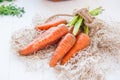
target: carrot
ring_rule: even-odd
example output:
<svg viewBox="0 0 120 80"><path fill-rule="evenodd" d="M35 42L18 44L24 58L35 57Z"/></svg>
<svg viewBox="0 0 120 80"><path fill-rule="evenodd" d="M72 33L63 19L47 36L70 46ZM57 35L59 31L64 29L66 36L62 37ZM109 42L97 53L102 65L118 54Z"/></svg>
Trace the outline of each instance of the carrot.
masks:
<svg viewBox="0 0 120 80"><path fill-rule="evenodd" d="M23 48L19 51L20 55L29 55L39 50L44 48L48 45L52 44L53 43L57 40L59 39L67 33L68 33L68 28L65 24L62 24L58 25L58 27L53 27L49 29L45 32L39 37L35 39L30 43Z"/></svg>
<svg viewBox="0 0 120 80"><path fill-rule="evenodd" d="M87 47L90 43L90 39L89 36L83 33L82 33L78 35L76 41L76 43L74 45L67 54L63 57L61 61L61 65L63 65L72 57L77 54L78 51L82 50Z"/></svg>
<svg viewBox="0 0 120 80"><path fill-rule="evenodd" d="M66 63L72 56L73 58L73 55L76 55L78 51L82 50L87 47L90 43L90 39L88 35L89 29L88 27L84 27L84 31L86 34L83 33L79 34L80 32L80 30L79 30L83 22L83 18L78 15L77 15L71 20L73 21L69 21L71 22L66 25L69 27L69 33L67 34L71 34L75 36L73 37L77 36L76 42L72 45L70 47L71 42L70 44L69 41L73 41L66 37L68 36L66 34L65 36L61 41L58 46L51 60L50 59L50 64L48 64L52 67L56 66L57 62L61 59L62 59L61 62L62 65ZM98 8L96 9L91 12L91 14L96 16L96 15L100 14L101 10L101 8ZM66 42L65 41L65 40L69 42L68 43Z"/></svg>
<svg viewBox="0 0 120 80"><path fill-rule="evenodd" d="M74 28L74 26L70 26L72 27L69 27L69 33L72 33Z"/></svg>
<svg viewBox="0 0 120 80"><path fill-rule="evenodd" d="M54 53L51 59L49 64L51 68L52 67L55 67L58 61L62 58L63 58L64 55L71 49L74 44L76 40L75 36L73 34L69 33L67 33L61 40Z"/></svg>
<svg viewBox="0 0 120 80"><path fill-rule="evenodd" d="M41 25L36 26L35 29L38 30L47 30L52 27L55 27L60 24L66 24L68 22L64 19L60 19L62 20L58 20L53 22L46 23Z"/></svg>

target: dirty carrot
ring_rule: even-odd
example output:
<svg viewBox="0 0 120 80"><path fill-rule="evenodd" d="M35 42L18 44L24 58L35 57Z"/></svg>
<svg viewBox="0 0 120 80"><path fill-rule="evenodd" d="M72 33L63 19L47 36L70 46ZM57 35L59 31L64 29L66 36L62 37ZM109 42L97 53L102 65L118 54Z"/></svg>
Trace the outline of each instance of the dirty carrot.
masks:
<svg viewBox="0 0 120 80"><path fill-rule="evenodd" d="M67 54L63 57L61 61L61 65L63 65L72 57L77 54L78 51L82 50L87 47L90 43L90 39L89 36L83 33L82 33L78 35L76 41L76 43L74 45Z"/></svg>
<svg viewBox="0 0 120 80"><path fill-rule="evenodd" d="M57 20L53 22L54 21L47 23L45 23L41 25L36 26L35 29L38 30L47 30L52 27L55 27L60 24L66 24L67 22L67 20L65 19L59 19L61 20Z"/></svg>
<svg viewBox="0 0 120 80"><path fill-rule="evenodd" d="M40 36L32 41L32 42L27 45L19 51L19 54L22 55L28 55L32 54L37 51L44 48L48 45L50 45L50 44L55 42L55 41L59 39L67 33L68 33L68 28L65 24L62 24L58 25L58 27L53 27L49 29Z"/></svg>
<svg viewBox="0 0 120 80"><path fill-rule="evenodd" d="M51 68L52 67L55 67L58 61L61 60L61 57L62 59L64 55L71 49L74 44L76 40L75 36L73 34L69 33L67 33L61 40L56 49L51 59L49 64Z"/></svg>

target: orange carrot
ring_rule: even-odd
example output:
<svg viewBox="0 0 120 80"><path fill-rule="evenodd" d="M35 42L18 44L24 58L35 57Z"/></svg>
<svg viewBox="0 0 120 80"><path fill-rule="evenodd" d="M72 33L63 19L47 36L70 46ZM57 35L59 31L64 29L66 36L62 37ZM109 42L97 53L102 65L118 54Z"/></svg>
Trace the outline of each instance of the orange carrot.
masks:
<svg viewBox="0 0 120 80"><path fill-rule="evenodd" d="M55 67L58 61L63 58L64 55L71 49L74 44L76 40L75 36L73 34L69 33L67 33L61 40L56 49L51 59L49 64L51 68L52 67Z"/></svg>
<svg viewBox="0 0 120 80"><path fill-rule="evenodd" d="M41 25L36 26L35 29L38 30L47 30L52 27L55 27L60 24L66 24L68 22L64 19L60 19L62 20L58 20L53 22L46 23Z"/></svg>
<svg viewBox="0 0 120 80"><path fill-rule="evenodd" d="M29 55L37 51L46 47L46 46L51 44L55 42L55 41L59 39L67 33L68 33L68 28L65 24L62 24L58 25L58 27L53 27L49 29L45 32L39 37L35 39L29 44L20 50L19 53L22 55Z"/></svg>
<svg viewBox="0 0 120 80"><path fill-rule="evenodd" d="M89 36L83 33L82 33L78 35L76 41L76 43L74 45L66 55L62 58L61 63L63 65L72 57L77 54L77 52L85 48L90 44L90 40Z"/></svg>

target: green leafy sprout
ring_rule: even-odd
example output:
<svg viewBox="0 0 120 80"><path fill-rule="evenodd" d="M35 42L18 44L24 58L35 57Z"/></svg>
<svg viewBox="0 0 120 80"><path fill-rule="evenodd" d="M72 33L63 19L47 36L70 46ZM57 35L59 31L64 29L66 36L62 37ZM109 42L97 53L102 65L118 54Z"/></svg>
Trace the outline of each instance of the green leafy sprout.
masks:
<svg viewBox="0 0 120 80"><path fill-rule="evenodd" d="M24 12L25 14L24 7L17 7L16 5L10 4L8 5L1 5L0 8L0 15L6 15L17 16L21 17Z"/></svg>

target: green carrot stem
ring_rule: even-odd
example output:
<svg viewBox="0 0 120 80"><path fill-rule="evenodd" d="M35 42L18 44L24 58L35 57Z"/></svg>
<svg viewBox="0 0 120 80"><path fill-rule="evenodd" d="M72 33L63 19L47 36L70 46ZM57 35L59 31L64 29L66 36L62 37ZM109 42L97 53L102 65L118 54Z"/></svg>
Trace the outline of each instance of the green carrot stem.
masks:
<svg viewBox="0 0 120 80"><path fill-rule="evenodd" d="M88 35L89 33L89 27L88 26L84 26L84 33Z"/></svg>
<svg viewBox="0 0 120 80"><path fill-rule="evenodd" d="M96 8L89 12L92 16L96 16L102 13L103 9L101 7L97 7L99 8ZM85 32L88 36L89 32L89 27L88 26L84 26L84 34Z"/></svg>
<svg viewBox="0 0 120 80"><path fill-rule="evenodd" d="M92 10L89 12L92 16L96 16L102 13L103 10L102 7L97 7L99 8L96 8Z"/></svg>
<svg viewBox="0 0 120 80"><path fill-rule="evenodd" d="M79 30L81 25L82 25L83 18L80 17L77 22L76 22L73 30L73 34L76 36Z"/></svg>
<svg viewBox="0 0 120 80"><path fill-rule="evenodd" d="M78 14L77 16L76 14L73 18L68 24L69 27L73 26L78 20L79 18Z"/></svg>
<svg viewBox="0 0 120 80"><path fill-rule="evenodd" d="M100 14L101 12L102 14L103 9L101 7L97 7L99 8L96 8L89 12L92 16L96 16ZM69 27L74 25L78 20L79 19L79 15L75 15L73 18L68 24Z"/></svg>
<svg viewBox="0 0 120 80"><path fill-rule="evenodd" d="M81 26L83 22L83 18L79 17L79 19L76 23L73 30L73 34L76 35L77 35L78 31L79 31L80 27ZM98 15L103 11L101 7L97 7L99 8L93 9L93 10L89 12L92 16L97 16ZM84 31L88 36L89 32L89 27L87 26L84 27Z"/></svg>
<svg viewBox="0 0 120 80"><path fill-rule="evenodd" d="M83 18L82 18L78 15L74 16L73 18L68 24L69 27L74 26L73 33L75 36L76 36L79 30L81 25L82 25L83 21ZM93 9L93 10L89 12L92 16L96 16L100 14L102 14L100 13L104 10L100 7L99 7L95 9ZM84 29L84 32L87 34L89 34L89 29L87 25Z"/></svg>

